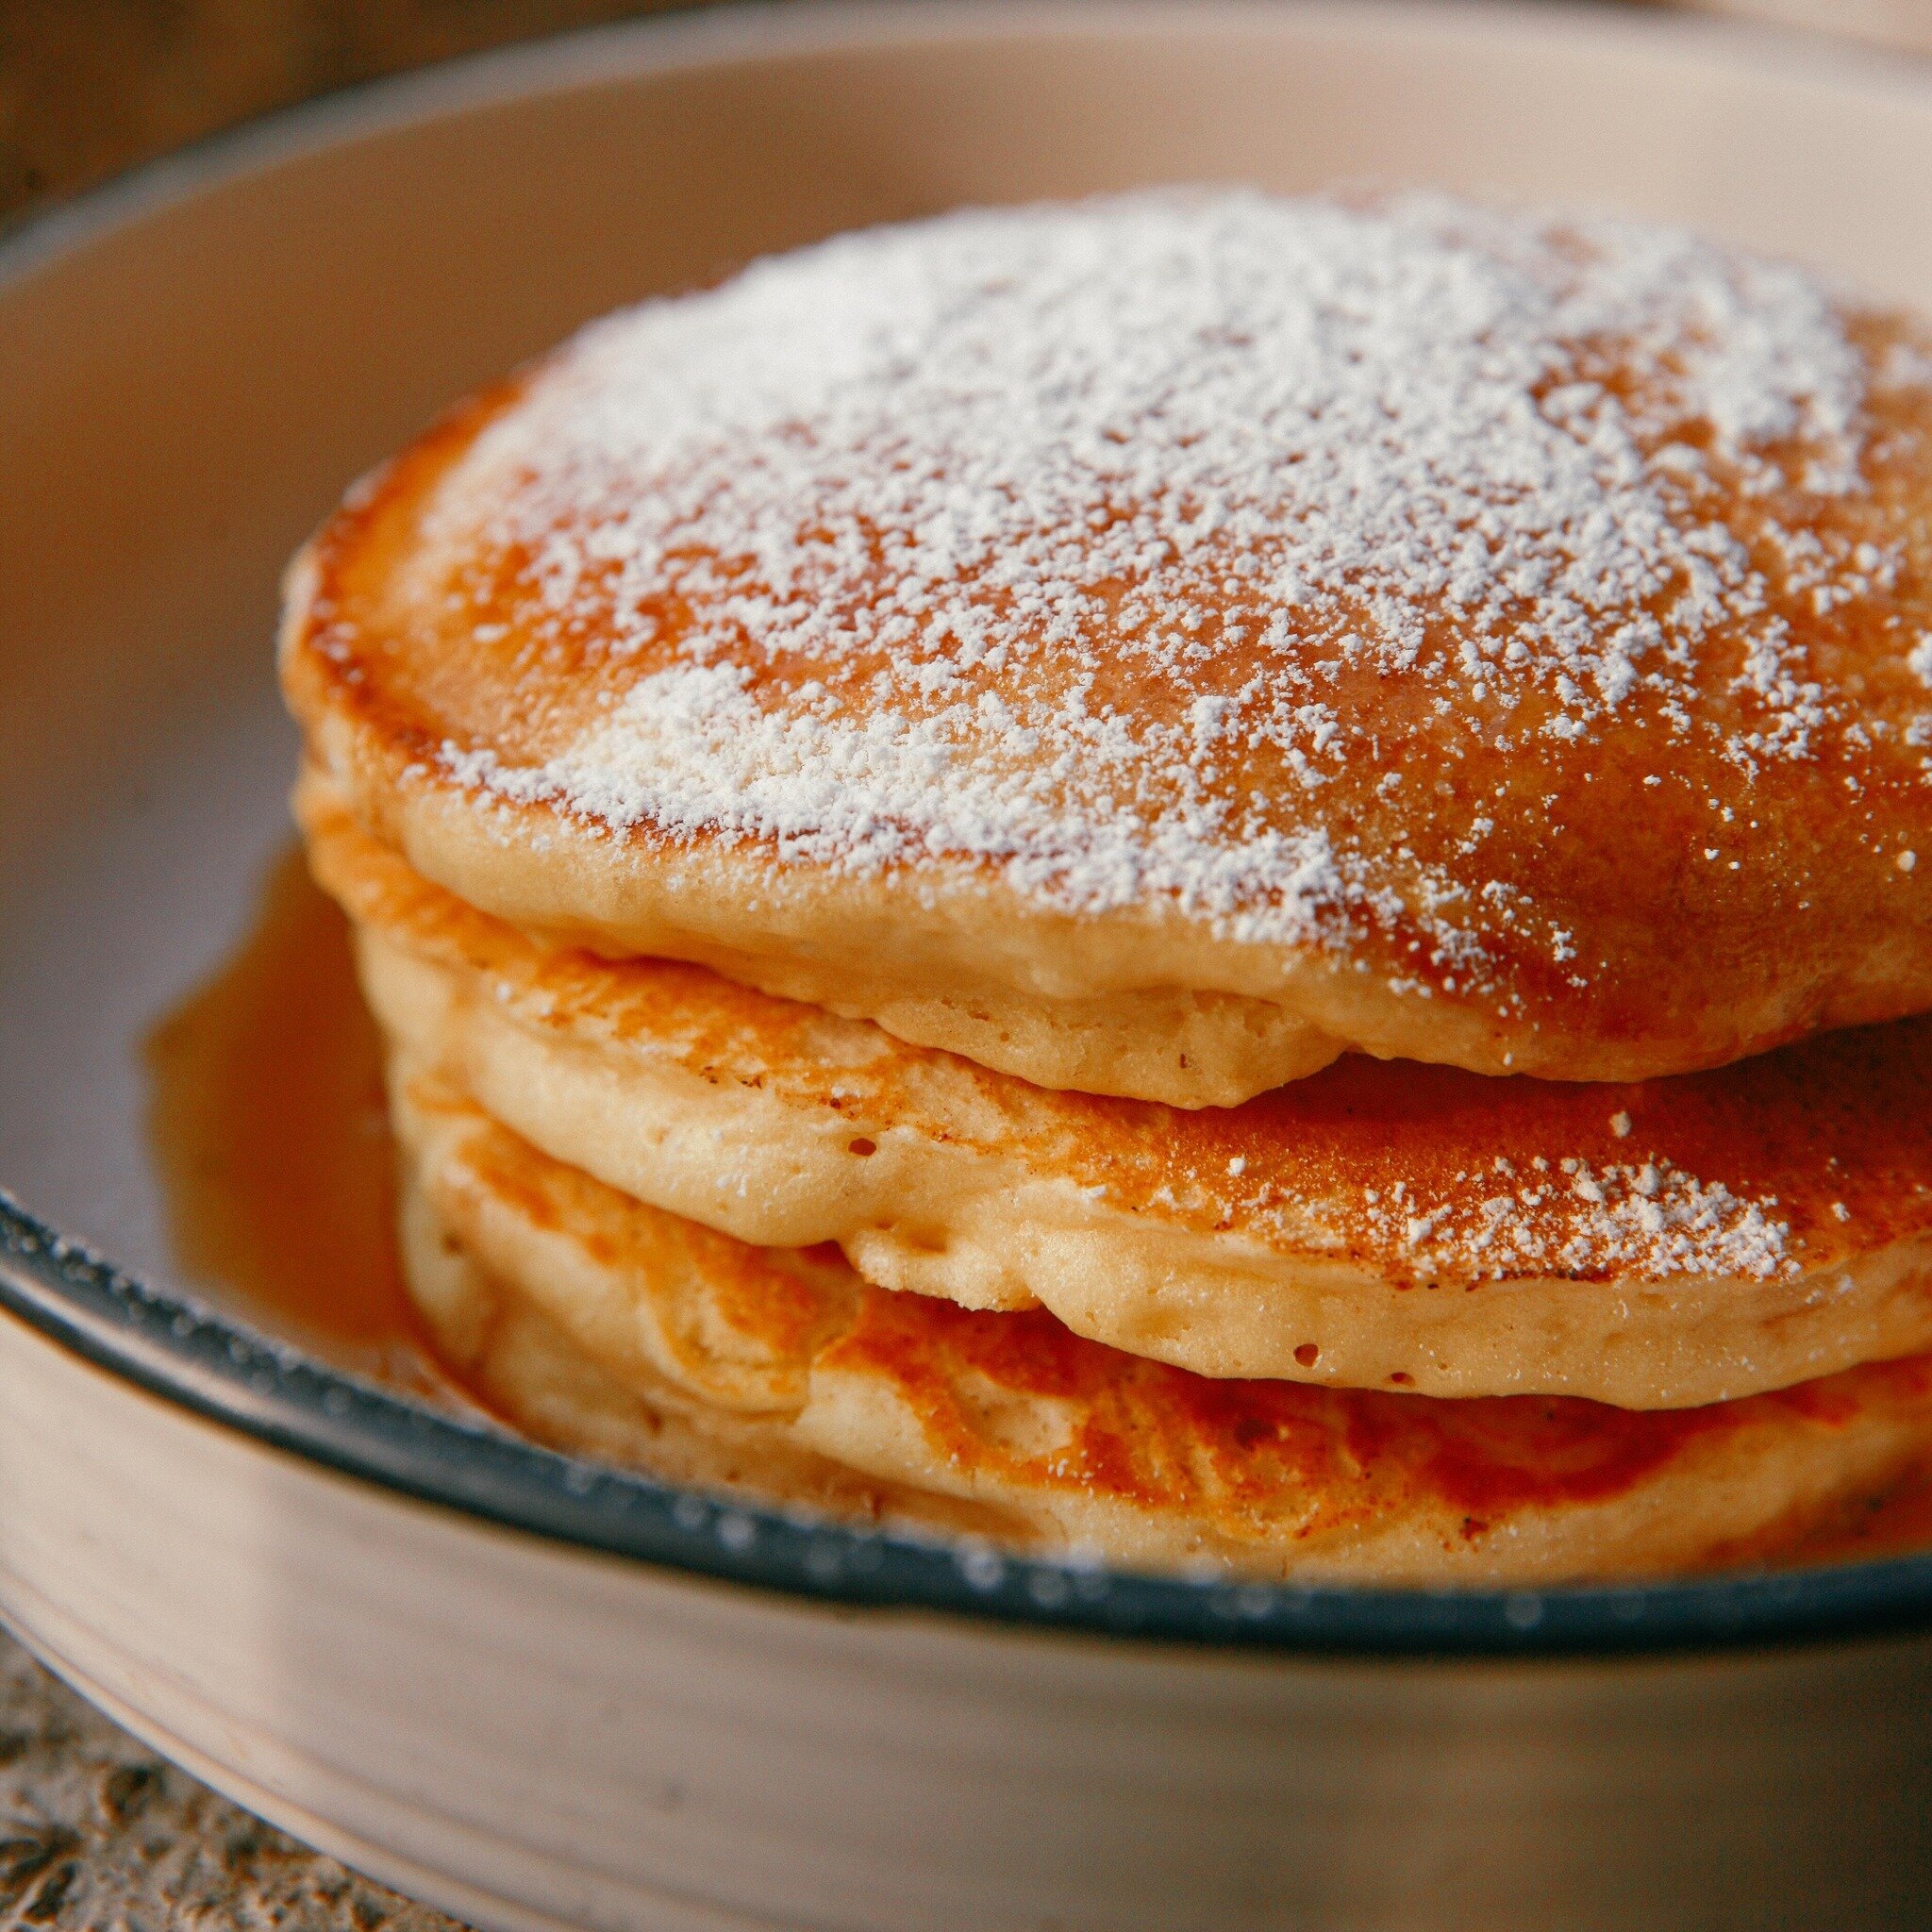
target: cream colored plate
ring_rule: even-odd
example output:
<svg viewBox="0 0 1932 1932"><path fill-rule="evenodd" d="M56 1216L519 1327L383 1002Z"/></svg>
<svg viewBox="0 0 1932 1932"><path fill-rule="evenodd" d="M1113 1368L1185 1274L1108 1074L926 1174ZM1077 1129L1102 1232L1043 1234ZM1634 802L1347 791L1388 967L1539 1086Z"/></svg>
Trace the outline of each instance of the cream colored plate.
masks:
<svg viewBox="0 0 1932 1932"><path fill-rule="evenodd" d="M1194 176L1299 186L1347 176L1424 179L1682 217L1932 307L1932 84L1902 69L1680 22L1549 10L1208 5L974 11L933 6L723 15L601 33L369 91L198 150L45 223L0 250L0 1177L33 1211L154 1286L150 1294L1 1216L0 1404L0 1610L44 1657L142 1734L299 1834L488 1926L1247 1932L1247 1928L1898 1926L1932 1922L1932 1647L1875 1632L1932 1618L1932 1561L1654 1590L1466 1597L1260 1591L1083 1574L787 1524L584 1469L364 1391L179 1299L142 1151L134 1041L236 938L259 864L281 843L292 742L275 705L267 655L278 563L345 481L458 393L614 303L850 224L982 201Z"/></svg>

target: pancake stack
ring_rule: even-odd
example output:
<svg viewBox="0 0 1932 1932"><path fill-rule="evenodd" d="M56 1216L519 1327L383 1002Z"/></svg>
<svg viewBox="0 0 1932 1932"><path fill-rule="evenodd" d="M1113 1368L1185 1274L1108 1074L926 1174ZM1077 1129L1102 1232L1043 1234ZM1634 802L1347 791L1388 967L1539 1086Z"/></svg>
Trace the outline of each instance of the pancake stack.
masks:
<svg viewBox="0 0 1932 1932"><path fill-rule="evenodd" d="M446 1358L486 1402L532 1436L682 1481L1137 1567L1438 1584L1655 1574L1764 1557L1932 1465L1932 341L1915 323L1673 230L1492 210L1439 196L1291 200L1205 191L958 216L844 238L608 319L448 418L352 493L292 565L280 661L307 753L295 801L315 874L353 920L364 989L389 1042L411 1288Z"/></svg>

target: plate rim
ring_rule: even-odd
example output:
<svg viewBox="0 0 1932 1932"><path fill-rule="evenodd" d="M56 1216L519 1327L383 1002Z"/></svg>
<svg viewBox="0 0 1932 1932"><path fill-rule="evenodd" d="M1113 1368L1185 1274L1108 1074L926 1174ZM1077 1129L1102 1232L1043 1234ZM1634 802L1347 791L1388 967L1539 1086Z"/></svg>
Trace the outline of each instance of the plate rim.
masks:
<svg viewBox="0 0 1932 1932"><path fill-rule="evenodd" d="M1399 1589L1144 1574L1004 1552L985 1541L876 1528L675 1484L548 1449L486 1419L447 1412L327 1363L192 1295L153 1288L58 1232L0 1191L0 1308L60 1347L142 1391L268 1446L409 1499L577 1549L845 1609L935 1611L982 1621L1187 1646L1368 1657L1542 1657L1750 1647L1932 1627L1932 1554L1787 1571L1740 1572L1689 1579L1546 1587Z"/></svg>
<svg viewBox="0 0 1932 1932"><path fill-rule="evenodd" d="M791 1599L872 1610L936 1612L979 1624L1073 1632L1182 1647L1327 1656L1508 1657L1754 1647L1932 1628L1932 1554L1653 1582L1497 1589L1389 1589L1147 1574L1004 1553L986 1543L864 1527L677 1486L545 1449L490 1423L449 1414L329 1365L194 1296L148 1286L42 1221L0 1188L0 1308L60 1347L142 1391L258 1442L401 1496L554 1542ZM1557 11L1530 0L829 0L805 5L734 4L580 29L366 82L225 129L61 201L0 236L0 292L145 218L248 174L337 145L487 105L630 75L862 44L905 44L1052 31L1224 32L1287 15L1374 34L1424 25L1437 33L1517 34L1679 52L1932 103L1932 65L1763 25L1583 5Z"/></svg>

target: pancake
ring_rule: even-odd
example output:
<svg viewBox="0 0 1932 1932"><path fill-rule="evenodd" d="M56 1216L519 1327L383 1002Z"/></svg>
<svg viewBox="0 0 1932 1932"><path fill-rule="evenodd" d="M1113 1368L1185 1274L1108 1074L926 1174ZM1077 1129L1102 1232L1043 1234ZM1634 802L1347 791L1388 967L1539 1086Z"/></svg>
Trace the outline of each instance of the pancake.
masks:
<svg viewBox="0 0 1932 1932"><path fill-rule="evenodd" d="M719 1491L737 1491L845 1519L937 1528L1014 1541L1027 1539L1028 1524L1006 1512L861 1474L802 1444L782 1419L709 1405L646 1371L622 1380L583 1347L533 1299L510 1290L482 1270L434 1213L414 1175L406 1174L400 1194L400 1250L407 1280L440 1352L458 1379L522 1434L562 1451L646 1471L663 1481Z"/></svg>
<svg viewBox="0 0 1932 1932"><path fill-rule="evenodd" d="M1694 1567L1748 1541L1763 1548L1901 1480L1932 1454L1932 1359L1857 1369L1800 1389L1705 1408L1638 1414L1555 1397L1462 1401L1199 1377L1080 1340L1048 1315L976 1312L865 1286L831 1254L756 1250L634 1201L521 1142L447 1084L397 1068L393 1107L415 1200L408 1265L431 1319L513 1421L547 1441L687 1481L732 1460L731 1485L781 1502L929 1523L946 1507L1002 1542L1146 1569L1213 1567L1261 1577L1448 1585L1653 1574Z"/></svg>
<svg viewBox="0 0 1932 1932"><path fill-rule="evenodd" d="M1051 1087L1224 1106L1319 1068L1345 1048L1493 1073L1611 1082L1711 1067L1813 1032L1932 1008L1932 358L1918 325L1840 299L1805 275L1647 225L1542 220L1422 195L1362 205L1201 191L959 216L853 236L758 265L720 289L621 313L467 407L356 489L291 569L282 650L285 688L312 751L373 831L481 909L608 954L676 957Z"/></svg>
<svg viewBox="0 0 1932 1932"><path fill-rule="evenodd" d="M316 875L353 918L365 992L389 1036L541 1150L641 1200L765 1248L836 1242L869 1281L991 1310L1046 1307L1075 1334L1212 1376L1261 1376L1460 1396L1557 1391L1637 1407L1697 1405L1810 1379L1859 1362L1932 1348L1932 1020L1836 1033L1722 1071L1612 1087L1502 1079L1356 1057L1236 1108L1198 1110L1044 1090L689 965L549 949L428 883L359 828L321 780L308 779L298 797Z"/></svg>

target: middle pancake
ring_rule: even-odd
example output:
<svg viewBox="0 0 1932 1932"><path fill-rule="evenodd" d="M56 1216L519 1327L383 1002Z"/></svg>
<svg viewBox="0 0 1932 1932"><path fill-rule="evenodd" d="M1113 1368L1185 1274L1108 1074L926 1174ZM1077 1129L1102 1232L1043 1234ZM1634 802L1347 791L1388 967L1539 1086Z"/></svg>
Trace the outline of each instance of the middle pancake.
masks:
<svg viewBox="0 0 1932 1932"><path fill-rule="evenodd" d="M1744 1395L1932 1346L1932 1021L1910 1021L1828 1036L1715 1073L1615 1087L1546 1083L1357 1058L1237 1108L1201 1112L1045 1090L685 965L548 950L418 877L311 778L297 800L318 877L356 921L364 987L386 1030L542 1151L646 1202L764 1247L837 1242L868 1280L985 1308L1047 1307L1077 1334L1202 1374L1409 1389L1431 1395L1565 1392L1633 1407L1688 1406Z"/></svg>

